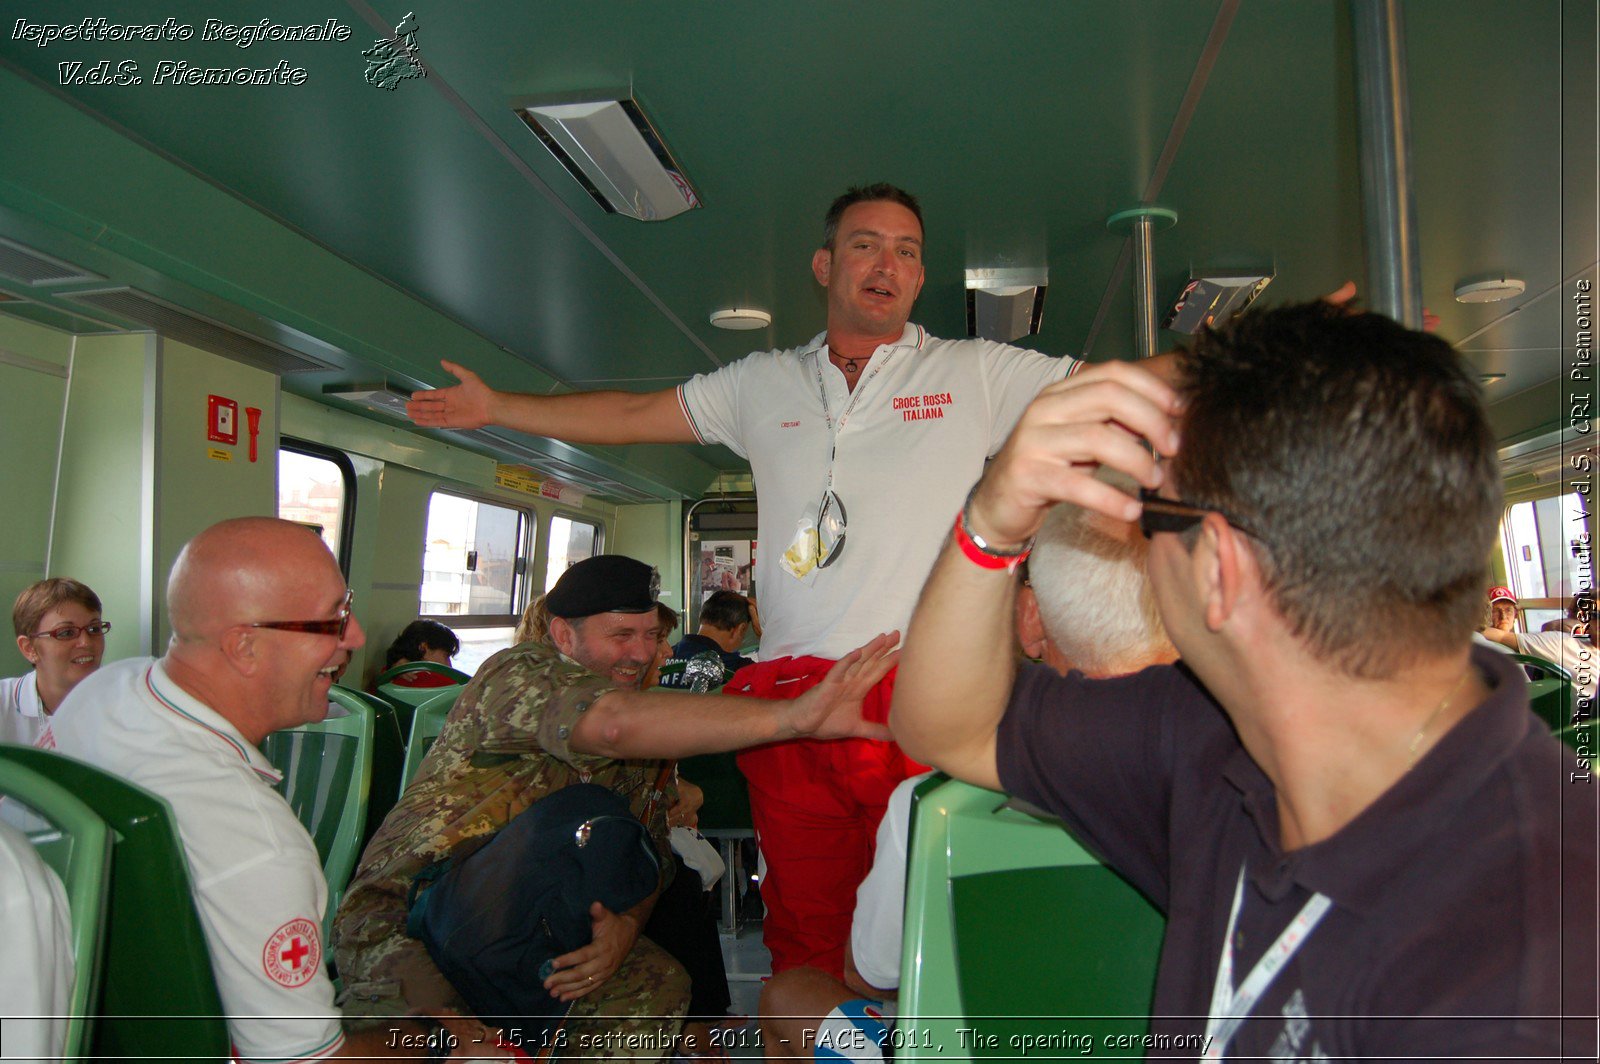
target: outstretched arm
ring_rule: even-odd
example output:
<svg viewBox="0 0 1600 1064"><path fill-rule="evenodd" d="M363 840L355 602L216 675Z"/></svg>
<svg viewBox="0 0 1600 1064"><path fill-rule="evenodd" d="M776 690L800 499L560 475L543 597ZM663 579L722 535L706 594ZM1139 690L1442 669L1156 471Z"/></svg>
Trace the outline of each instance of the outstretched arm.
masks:
<svg viewBox="0 0 1600 1064"><path fill-rule="evenodd" d="M560 395L538 395L497 391L489 387L475 372L446 359L440 365L461 382L453 386L415 393L407 405L407 414L421 427L471 429L495 425L566 442L611 444L698 442L678 402L676 388L644 393L613 391L580 392Z"/></svg>
<svg viewBox="0 0 1600 1064"><path fill-rule="evenodd" d="M571 750L618 759L679 758L804 737L825 739L851 737L889 739L887 728L860 719L862 699L897 662L898 632L881 635L839 660L822 682L797 699L785 701L659 691L611 691L600 697L575 725L570 741Z"/></svg>
<svg viewBox="0 0 1600 1064"><path fill-rule="evenodd" d="M1092 475L1101 463L1123 471L1148 487L1160 484L1160 471L1140 436L1165 455L1176 451L1176 432L1169 420L1178 407L1175 392L1157 377L1133 364L1112 361L1045 388L1029 408L975 490L970 507L970 530L995 546L1019 545L1037 532L1049 507L1067 501L1124 521L1138 517L1139 503ZM1012 685L1014 575L1006 570L981 568L963 555L952 539L947 541L923 590L911 622L890 715L890 728L907 755L980 787L998 788L995 736Z"/></svg>

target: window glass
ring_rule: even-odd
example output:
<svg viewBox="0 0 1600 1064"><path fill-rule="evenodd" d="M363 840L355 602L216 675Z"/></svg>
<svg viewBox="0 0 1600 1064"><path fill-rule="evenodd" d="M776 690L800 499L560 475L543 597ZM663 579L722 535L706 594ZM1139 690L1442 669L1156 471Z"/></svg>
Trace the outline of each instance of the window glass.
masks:
<svg viewBox="0 0 1600 1064"><path fill-rule="evenodd" d="M1521 599L1554 598L1565 604L1579 587L1579 559L1587 541L1586 509L1582 495L1570 494L1517 503L1508 508L1502 527L1502 549L1512 591ZM1527 617L1532 631L1539 628L1534 622L1561 616L1561 610L1548 612L1530 611Z"/></svg>
<svg viewBox="0 0 1600 1064"><path fill-rule="evenodd" d="M278 516L315 529L335 556L343 562L342 543L346 520L346 509L351 495L346 470L332 459L294 449L282 448L278 455Z"/></svg>
<svg viewBox="0 0 1600 1064"><path fill-rule="evenodd" d="M451 625L453 619L494 618L506 624L518 608L518 578L525 568L525 515L523 511L437 491L430 498L426 533L419 612Z"/></svg>
<svg viewBox="0 0 1600 1064"><path fill-rule="evenodd" d="M489 627L461 628L455 631L460 641L460 652L452 659L452 667L469 675L475 675L479 667L492 655L511 646L516 626L495 626Z"/></svg>
<svg viewBox="0 0 1600 1064"><path fill-rule="evenodd" d="M574 563L599 554L601 527L597 524L581 521L557 514L550 521L548 558L544 591L549 592L568 567Z"/></svg>

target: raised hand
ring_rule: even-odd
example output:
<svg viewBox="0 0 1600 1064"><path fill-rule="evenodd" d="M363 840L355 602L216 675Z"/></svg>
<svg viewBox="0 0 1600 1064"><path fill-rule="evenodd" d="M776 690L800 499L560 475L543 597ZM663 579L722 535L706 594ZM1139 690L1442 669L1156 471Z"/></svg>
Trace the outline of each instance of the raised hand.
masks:
<svg viewBox="0 0 1600 1064"><path fill-rule="evenodd" d="M796 734L824 739L854 737L886 740L892 737L885 726L861 720L862 701L871 690L898 662L899 631L877 635L866 644L840 658L821 682L798 699L781 704L785 712L785 722Z"/></svg>
<svg viewBox="0 0 1600 1064"><path fill-rule="evenodd" d="M1147 441L1157 454L1172 455L1178 447L1174 419L1180 404L1174 389L1140 366L1120 361L1099 364L1043 389L1024 414L977 489L968 514L976 532L998 545L1020 544L1038 531L1047 510L1059 502L1070 502L1122 521L1137 518L1139 503L1093 476L1101 464L1123 471L1148 488L1161 483L1156 458L1141 441Z"/></svg>
<svg viewBox="0 0 1600 1064"><path fill-rule="evenodd" d="M493 423L493 410L496 393L473 371L447 360L441 360L441 366L460 381L457 385L415 393L406 405L407 415L420 427L475 429Z"/></svg>

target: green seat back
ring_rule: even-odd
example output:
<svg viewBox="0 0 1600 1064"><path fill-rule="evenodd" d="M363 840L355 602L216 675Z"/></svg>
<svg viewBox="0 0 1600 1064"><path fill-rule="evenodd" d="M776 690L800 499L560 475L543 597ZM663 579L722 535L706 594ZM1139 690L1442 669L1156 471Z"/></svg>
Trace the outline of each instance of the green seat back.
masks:
<svg viewBox="0 0 1600 1064"><path fill-rule="evenodd" d="M1147 1026L1165 920L1146 899L1081 847L1062 825L1007 808L1005 796L950 780L937 786L921 785L914 808L908 867L899 1026L909 1033L896 1059L1017 1057L1016 1036L1075 1040L1035 1051L1053 1057L1085 1053L1108 1034L1140 1034ZM960 1028L976 1029L983 1041L961 1036Z"/></svg>
<svg viewBox="0 0 1600 1064"><path fill-rule="evenodd" d="M330 693L331 698L342 705L352 700L365 704L373 713L373 723L371 783L368 797L366 823L358 852L362 852L398 798L405 757L405 739L399 723L396 708L383 697L335 686Z"/></svg>
<svg viewBox="0 0 1600 1064"><path fill-rule="evenodd" d="M1572 683L1563 677L1552 676L1529 682L1529 708L1553 731L1560 731L1572 723L1570 712L1572 701Z"/></svg>
<svg viewBox="0 0 1600 1064"><path fill-rule="evenodd" d="M399 794L403 794L432 744L439 734L449 713L461 693L461 687L435 691L433 698L417 706L410 737L407 744L405 760L401 777Z"/></svg>
<svg viewBox="0 0 1600 1064"><path fill-rule="evenodd" d="M113 832L110 885L98 1002L89 1011L97 1016L91 1038L93 1057L132 1059L226 1060L230 1042L203 934L193 902L187 865L173 813L165 800L129 782L71 758L30 747L0 746L0 761L30 767L66 788L108 824Z"/></svg>
<svg viewBox="0 0 1600 1064"><path fill-rule="evenodd" d="M443 692L453 690L457 692L471 679L468 675L452 668L430 662L412 662L392 668L379 675L373 685L376 691L395 705L400 714L402 735L408 738L415 710ZM447 676L456 682L453 687L408 687L389 682L395 676L418 672L426 672Z"/></svg>
<svg viewBox="0 0 1600 1064"><path fill-rule="evenodd" d="M261 745L262 754L284 775L277 787L316 845L328 887L328 900L324 923L327 931L358 860L366 823L371 781L374 710L362 699L347 697L335 700L346 714L270 734Z"/></svg>
<svg viewBox="0 0 1600 1064"><path fill-rule="evenodd" d="M1515 661L1524 666L1530 682L1552 677L1562 678L1570 681L1572 677L1569 671L1560 664L1538 656L1519 653L1508 655Z"/></svg>
<svg viewBox="0 0 1600 1064"><path fill-rule="evenodd" d="M1559 732L1572 723L1573 686L1571 674L1562 665L1531 655L1513 653L1512 658L1524 667L1529 679L1529 706L1553 732Z"/></svg>
<svg viewBox="0 0 1600 1064"><path fill-rule="evenodd" d="M8 760L0 762L0 795L25 805L49 823L47 827L29 836L39 856L62 880L69 907L74 971L65 1036L61 1050L64 1059L72 1060L87 1056L99 988L106 908L110 890L111 849L113 834L106 822L66 787L39 769Z"/></svg>

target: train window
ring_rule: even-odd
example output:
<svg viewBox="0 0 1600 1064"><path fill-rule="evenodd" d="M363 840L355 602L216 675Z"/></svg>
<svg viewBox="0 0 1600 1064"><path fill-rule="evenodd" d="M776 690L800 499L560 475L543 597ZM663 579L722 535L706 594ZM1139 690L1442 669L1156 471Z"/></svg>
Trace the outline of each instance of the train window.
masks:
<svg viewBox="0 0 1600 1064"><path fill-rule="evenodd" d="M348 458L340 452L299 441L284 440L278 455L278 493L277 514L280 518L302 524L317 531L339 562L342 571L348 576L349 568L348 550L350 525L354 511L355 487L354 470Z"/></svg>
<svg viewBox="0 0 1600 1064"><path fill-rule="evenodd" d="M600 554L602 529L599 524L584 521L557 514L551 519L550 526L545 591L549 591L567 568L576 562Z"/></svg>
<svg viewBox="0 0 1600 1064"><path fill-rule="evenodd" d="M1551 599L1565 604L1575 592L1574 578L1578 572L1578 559L1587 541L1586 507L1582 496L1573 493L1532 501L1519 502L1509 507L1502 525L1502 547L1511 589L1521 599ZM1558 606L1547 609L1525 608L1525 620L1530 630L1537 630L1542 622L1562 617L1562 608Z"/></svg>
<svg viewBox="0 0 1600 1064"><path fill-rule="evenodd" d="M485 658L510 644L521 606L521 589L527 561L531 515L522 510L436 490L430 498L425 543L419 614L451 626L463 645L453 664L471 674Z"/></svg>

